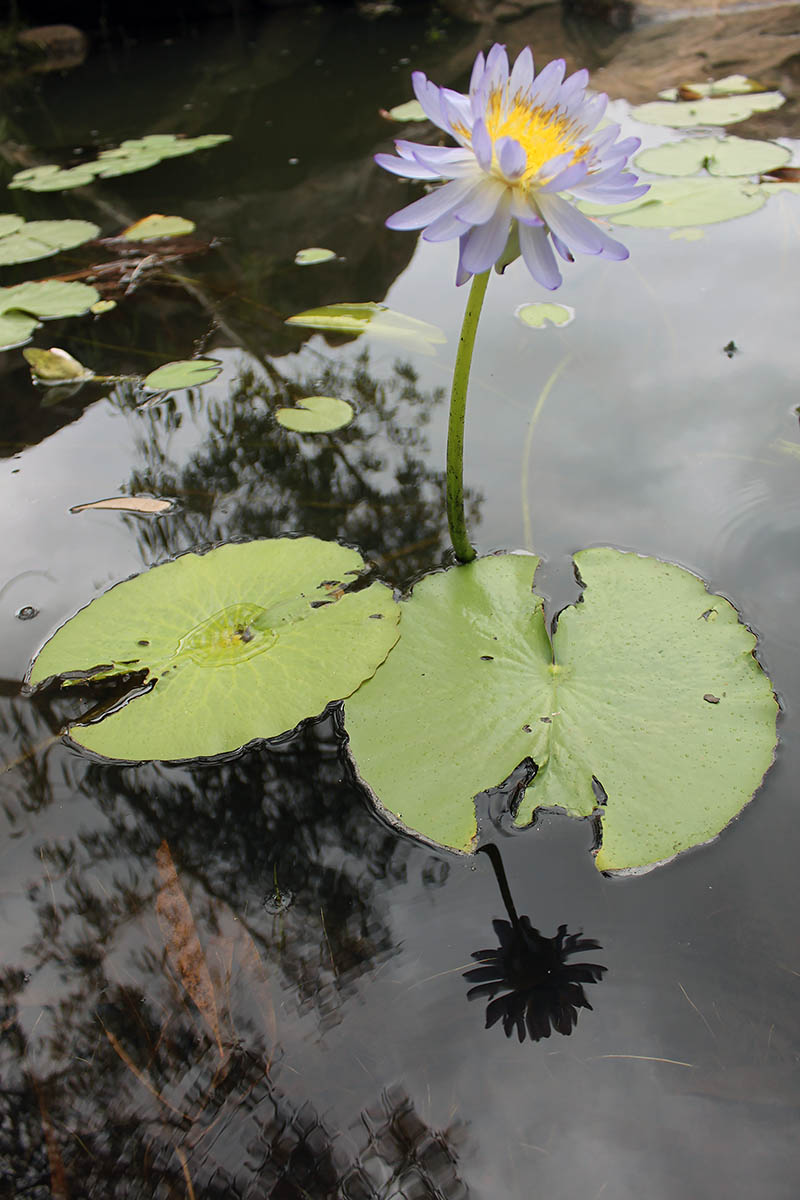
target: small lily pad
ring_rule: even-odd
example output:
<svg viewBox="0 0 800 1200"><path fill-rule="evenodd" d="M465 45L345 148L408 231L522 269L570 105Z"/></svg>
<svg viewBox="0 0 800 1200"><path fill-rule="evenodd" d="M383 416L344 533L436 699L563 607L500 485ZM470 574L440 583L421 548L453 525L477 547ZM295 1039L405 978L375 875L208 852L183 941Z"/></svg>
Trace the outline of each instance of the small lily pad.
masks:
<svg viewBox="0 0 800 1200"><path fill-rule="evenodd" d="M334 397L314 396L299 400L295 408L278 408L275 413L275 421L288 430L300 433L319 433L330 432L344 427L350 423L354 416L353 407L346 401Z"/></svg>
<svg viewBox="0 0 800 1200"><path fill-rule="evenodd" d="M697 100L675 101L654 101L632 108L631 117L645 123L680 128L698 126L722 126L743 121L755 113L773 110L783 105L786 99L779 91L753 93L724 97L708 96Z"/></svg>
<svg viewBox="0 0 800 1200"><path fill-rule="evenodd" d="M413 99L387 110L382 110L381 114L387 119L400 123L421 122L429 119L418 100Z"/></svg>
<svg viewBox="0 0 800 1200"><path fill-rule="evenodd" d="M111 311L117 307L117 302L109 299L100 300L91 306L90 311L95 315L99 315Z"/></svg>
<svg viewBox="0 0 800 1200"><path fill-rule="evenodd" d="M536 302L518 306L515 311L515 316L524 324L532 328L539 329L543 328L550 324L563 327L571 323L575 316L575 311L572 307L556 303Z"/></svg>
<svg viewBox="0 0 800 1200"><path fill-rule="evenodd" d="M223 365L219 360L199 358L191 360L179 360L165 364L147 375L143 382L144 389L154 392L168 391L196 387L211 381L221 373Z"/></svg>
<svg viewBox="0 0 800 1200"><path fill-rule="evenodd" d="M434 354L433 346L447 342L442 330L433 325L373 302L334 304L302 312L287 319L285 323L339 333L366 334L410 345L425 354Z"/></svg>
<svg viewBox="0 0 800 1200"><path fill-rule="evenodd" d="M596 866L603 871L649 867L714 837L747 804L773 760L777 707L770 683L754 657L755 638L726 599L710 594L698 578L674 564L603 548L580 552L574 559L585 587L581 601L562 611L550 646L540 597L530 589L538 558L515 555L494 556L424 578L403 605L402 636L381 670L345 703L345 724L357 773L390 818L429 841L461 851L472 850L476 833L475 796L507 779L522 764L539 767L515 815L519 824L529 823L535 808L560 808L575 817L595 816L603 831Z"/></svg>
<svg viewBox="0 0 800 1200"><path fill-rule="evenodd" d="M150 214L124 229L120 236L126 240L137 241L185 236L193 232L196 227L193 221L177 216L167 216L160 214Z"/></svg>
<svg viewBox="0 0 800 1200"><path fill-rule="evenodd" d="M46 280L37 282L29 282L6 288L0 288L0 350L8 349L27 342L42 320L79 315L85 313L100 297L96 289L83 283L54 280Z"/></svg>
<svg viewBox="0 0 800 1200"><path fill-rule="evenodd" d="M21 218L9 220L6 216L0 216L0 266L35 261L78 246L97 236L100 231L98 226L90 222L77 220L45 221L26 222Z"/></svg>
<svg viewBox="0 0 800 1200"><path fill-rule="evenodd" d="M761 82L740 74L735 74L712 82L702 82L684 83L676 87L666 89L658 93L659 97L666 100L689 99L695 99L710 96L735 96L758 92L762 93L768 90Z"/></svg>
<svg viewBox="0 0 800 1200"><path fill-rule="evenodd" d="M737 218L755 211L766 203L767 196L760 186L734 179L699 178L659 180L651 184L649 190L643 197L624 205L598 204L586 201L580 202L578 206L587 215L604 215L615 225L658 228L707 225Z"/></svg>
<svg viewBox="0 0 800 1200"><path fill-rule="evenodd" d="M201 556L191 552L115 586L90 603L53 635L31 665L26 681L31 687L54 677L100 679L116 675L134 677L135 685L126 703L90 724L73 723L68 732L73 742L106 757L127 761L188 759L230 753L257 739L270 739L321 713L330 702L347 697L376 670L397 640L399 608L387 586L376 583L356 591L345 590L366 567L357 551L305 536L227 544Z"/></svg>
<svg viewBox="0 0 800 1200"><path fill-rule="evenodd" d="M144 495L139 496L120 496L107 498L92 502L88 502L73 506L69 511L74 514L89 510L108 510L121 511L145 515L159 515L172 510L174 506L174 501Z"/></svg>
<svg viewBox="0 0 800 1200"><path fill-rule="evenodd" d="M70 168L62 168L52 164L21 170L14 175L8 186L12 189L22 189L40 192L62 190L89 184L96 178L113 178L153 167L164 159L191 154L199 150L212 147L230 140L230 135L204 135L192 138L171 134L159 134L124 141L120 146L101 151L96 160Z"/></svg>
<svg viewBox="0 0 800 1200"><path fill-rule="evenodd" d="M69 382L87 381L94 377L94 373L63 349L56 347L52 347L48 350L33 348L26 349L22 352L31 369L32 376L36 381L45 385L57 385Z"/></svg>
<svg viewBox="0 0 800 1200"><path fill-rule="evenodd" d="M306 266L311 265L315 265L330 261L336 258L336 252L329 249L317 247L310 247L299 250L295 256L294 261L296 265Z"/></svg>
<svg viewBox="0 0 800 1200"><path fill-rule="evenodd" d="M94 164L90 163L73 168L62 169L52 164L24 170L16 173L8 185L9 189L21 189L39 192L65 190L90 184L93 180L96 172Z"/></svg>
<svg viewBox="0 0 800 1200"><path fill-rule="evenodd" d="M791 150L776 143L738 137L731 135L725 138L692 138L644 150L636 158L636 167L657 174L680 176L693 175L704 167L714 176L748 176L760 174L785 165L791 159Z"/></svg>

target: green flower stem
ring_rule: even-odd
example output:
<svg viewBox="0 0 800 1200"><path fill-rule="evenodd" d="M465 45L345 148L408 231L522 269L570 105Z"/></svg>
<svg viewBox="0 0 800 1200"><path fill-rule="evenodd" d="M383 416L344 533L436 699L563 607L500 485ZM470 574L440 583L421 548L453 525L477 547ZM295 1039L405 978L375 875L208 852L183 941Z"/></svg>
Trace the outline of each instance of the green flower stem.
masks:
<svg viewBox="0 0 800 1200"><path fill-rule="evenodd" d="M468 537L464 507L463 464L464 432L467 392L475 337L490 271L474 276L464 316L454 371L451 395L447 447L447 513L450 536L457 560L461 563L469 563L477 557Z"/></svg>

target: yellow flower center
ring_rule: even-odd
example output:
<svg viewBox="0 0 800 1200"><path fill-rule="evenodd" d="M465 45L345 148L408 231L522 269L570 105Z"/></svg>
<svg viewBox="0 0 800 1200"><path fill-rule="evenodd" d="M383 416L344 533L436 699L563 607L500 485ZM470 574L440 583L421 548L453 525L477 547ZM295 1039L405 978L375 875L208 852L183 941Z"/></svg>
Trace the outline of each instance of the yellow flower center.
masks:
<svg viewBox="0 0 800 1200"><path fill-rule="evenodd" d="M536 175L549 160L566 153L571 153L573 163L590 153L589 143L579 141L584 131L556 108L544 109L538 106L531 107L529 102L519 93L509 102L505 89L498 89L490 93L484 119L493 144L502 137L511 137L521 145L526 155L526 167L517 184L523 186ZM493 173L502 176L495 156L492 167ZM469 139L469 132L464 128L461 132Z"/></svg>

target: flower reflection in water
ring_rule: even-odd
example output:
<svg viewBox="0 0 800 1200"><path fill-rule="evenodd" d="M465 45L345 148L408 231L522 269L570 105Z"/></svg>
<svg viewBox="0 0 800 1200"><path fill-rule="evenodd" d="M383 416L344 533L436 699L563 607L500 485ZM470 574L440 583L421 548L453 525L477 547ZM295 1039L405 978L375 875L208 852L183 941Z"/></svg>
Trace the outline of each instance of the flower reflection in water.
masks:
<svg viewBox="0 0 800 1200"><path fill-rule="evenodd" d="M498 848L490 844L479 848L490 857L509 920L495 919L492 923L500 946L474 952L472 956L480 965L466 972L464 978L475 984L467 993L468 1000L487 998L486 1029L501 1021L506 1037L511 1037L515 1029L520 1043L528 1036L533 1042L549 1037L552 1030L567 1036L577 1024L579 1008L592 1008L585 994L584 985L601 981L607 967L596 963L567 961L575 953L602 948L595 939L583 938L581 933L569 934L562 924L553 938L546 937L533 927L528 917L517 915Z"/></svg>

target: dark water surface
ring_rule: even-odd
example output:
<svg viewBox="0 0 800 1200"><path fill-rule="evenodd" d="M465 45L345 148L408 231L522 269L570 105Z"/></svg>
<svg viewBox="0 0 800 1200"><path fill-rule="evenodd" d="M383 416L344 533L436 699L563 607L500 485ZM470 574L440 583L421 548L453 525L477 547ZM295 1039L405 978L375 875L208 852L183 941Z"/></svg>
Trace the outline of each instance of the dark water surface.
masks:
<svg viewBox="0 0 800 1200"><path fill-rule="evenodd" d="M19 82L5 95L5 176L24 161L62 161L146 132L232 133L232 143L75 193L6 193L27 217L84 216L110 234L147 212L181 213L219 244L135 285L112 313L39 330L36 346L61 345L99 372L138 371L201 351L225 362L216 382L143 411L130 388L84 390L53 405L33 388L19 350L0 355L3 413L0 734L2 741L2 999L0 1196L45 1197L477 1198L623 1200L685 1196L785 1200L797 1195L800 948L796 923L800 529L796 289L800 219L795 195L690 241L659 231L628 231L628 264L579 260L557 297L578 313L568 329L531 332L513 318L517 305L543 297L519 263L490 284L474 365L467 435L467 471L479 550L529 546L546 557L545 588L556 610L575 596L569 554L607 543L682 562L735 602L761 639L760 654L783 704L779 757L756 799L718 841L638 879L603 879L592 865L592 826L550 814L510 837L484 817L484 835L500 845L516 907L549 937L563 924L603 944L584 956L608 968L572 1036L519 1044L485 1022L462 977L504 910L489 862L436 853L379 822L344 770L335 715L313 723L280 746L252 749L230 762L132 768L92 762L56 738L75 701L18 693L28 662L54 628L112 583L176 553L228 539L306 532L356 545L399 587L444 559L447 543L441 496L447 387L465 296L454 288L455 252L384 230L383 219L414 193L371 164L393 133L378 111L409 98L412 65L457 86L486 35L471 27L402 18L276 14L262 24L95 52L75 73ZM441 326L449 340L432 355L372 338L334 346L282 324L303 307L344 300L376 300ZM166 842L206 957L215 1003L195 977L194 1004L170 967L156 905L169 873ZM276 426L272 406L313 391L353 399L358 420L333 439L297 438ZM176 497L177 509L158 520L69 508L122 491ZM547 13L548 52L577 53L575 38ZM293 266L296 250L317 244L341 256L315 269ZM793 118L775 113L740 131L786 137ZM48 263L6 270L2 284L48 274ZM63 274L92 261L84 249L56 260ZM564 364L529 437L540 390ZM515 51L532 35L509 24L501 33ZM592 66L613 53L582 38ZM637 127L652 144L665 132Z"/></svg>

